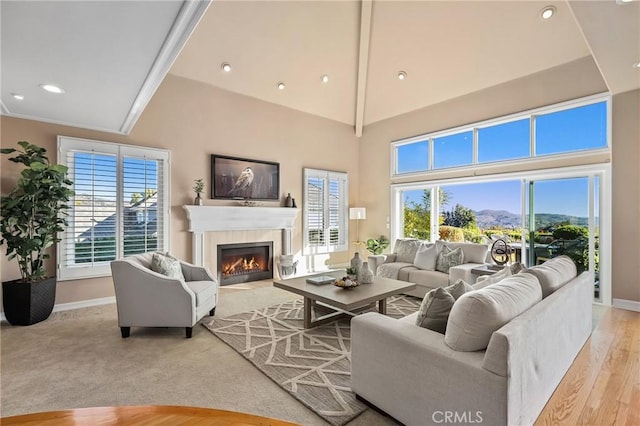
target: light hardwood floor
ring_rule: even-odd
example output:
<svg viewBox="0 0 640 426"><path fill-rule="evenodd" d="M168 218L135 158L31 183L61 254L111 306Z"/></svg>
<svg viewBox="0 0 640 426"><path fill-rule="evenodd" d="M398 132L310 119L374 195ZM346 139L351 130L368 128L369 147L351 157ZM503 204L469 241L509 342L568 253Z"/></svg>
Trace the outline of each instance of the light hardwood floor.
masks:
<svg viewBox="0 0 640 426"><path fill-rule="evenodd" d="M537 420L536 425L640 425L640 313L620 309L608 308L589 339L566 374Z"/></svg>

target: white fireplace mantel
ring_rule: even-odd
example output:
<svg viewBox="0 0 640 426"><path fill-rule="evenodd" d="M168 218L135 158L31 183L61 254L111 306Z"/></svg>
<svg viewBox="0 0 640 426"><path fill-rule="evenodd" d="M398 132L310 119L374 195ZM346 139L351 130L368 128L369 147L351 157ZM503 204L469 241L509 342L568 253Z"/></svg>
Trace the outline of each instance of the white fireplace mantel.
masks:
<svg viewBox="0 0 640 426"><path fill-rule="evenodd" d="M292 242L292 232L298 212L296 208L266 207L222 206L206 206L184 205L183 208L187 211L188 229L192 233L193 251L192 262L199 266L204 266L204 233L219 231L243 231L265 229L274 230L281 229L283 233L283 254L290 254Z"/></svg>

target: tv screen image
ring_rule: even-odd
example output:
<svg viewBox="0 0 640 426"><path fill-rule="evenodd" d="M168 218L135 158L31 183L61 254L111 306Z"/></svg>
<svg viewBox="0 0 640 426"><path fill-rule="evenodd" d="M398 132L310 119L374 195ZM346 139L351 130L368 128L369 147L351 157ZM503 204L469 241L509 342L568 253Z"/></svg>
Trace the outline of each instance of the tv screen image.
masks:
<svg viewBox="0 0 640 426"><path fill-rule="evenodd" d="M211 158L212 190L212 199L279 200L279 163L212 154Z"/></svg>

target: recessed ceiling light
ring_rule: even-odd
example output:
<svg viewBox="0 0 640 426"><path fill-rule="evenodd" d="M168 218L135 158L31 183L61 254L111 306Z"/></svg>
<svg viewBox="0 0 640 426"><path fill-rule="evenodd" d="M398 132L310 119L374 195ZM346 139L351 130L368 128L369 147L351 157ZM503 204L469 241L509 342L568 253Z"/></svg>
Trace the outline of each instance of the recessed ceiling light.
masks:
<svg viewBox="0 0 640 426"><path fill-rule="evenodd" d="M632 65L634 67L632 68L639 69L640 69L640 61L638 62L637 62Z"/></svg>
<svg viewBox="0 0 640 426"><path fill-rule="evenodd" d="M24 100L24 96L20 94L16 93L11 93L11 96L17 100Z"/></svg>
<svg viewBox="0 0 640 426"><path fill-rule="evenodd" d="M328 75L324 75L321 77L321 81L324 83L328 83L329 79L329 76Z"/></svg>
<svg viewBox="0 0 640 426"><path fill-rule="evenodd" d="M540 11L540 15L541 19L546 20L550 19L555 13L557 9L556 8L555 6L550 5L545 7Z"/></svg>
<svg viewBox="0 0 640 426"><path fill-rule="evenodd" d="M51 84L40 84L39 86L44 90L49 92L57 94L61 94L64 93L64 90L58 86Z"/></svg>
<svg viewBox="0 0 640 426"><path fill-rule="evenodd" d="M279 82L277 85L277 88L280 90L284 90L285 88L285 84L283 82Z"/></svg>
<svg viewBox="0 0 640 426"><path fill-rule="evenodd" d="M617 5L618 4L622 4L629 3L635 0L616 0Z"/></svg>
<svg viewBox="0 0 640 426"><path fill-rule="evenodd" d="M228 73L229 71L230 73L232 69L230 64L228 63L223 63L221 66L222 70Z"/></svg>
<svg viewBox="0 0 640 426"><path fill-rule="evenodd" d="M405 80L407 77L407 73L403 71L400 71L398 74L398 79L401 80Z"/></svg>

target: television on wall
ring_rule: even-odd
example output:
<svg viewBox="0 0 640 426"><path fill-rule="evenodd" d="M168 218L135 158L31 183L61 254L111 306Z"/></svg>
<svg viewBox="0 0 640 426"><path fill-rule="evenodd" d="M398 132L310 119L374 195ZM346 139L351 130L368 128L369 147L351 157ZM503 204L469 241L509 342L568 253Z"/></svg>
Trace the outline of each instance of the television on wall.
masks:
<svg viewBox="0 0 640 426"><path fill-rule="evenodd" d="M211 172L212 178L211 193L212 199L274 200L279 200L279 163L211 154Z"/></svg>

